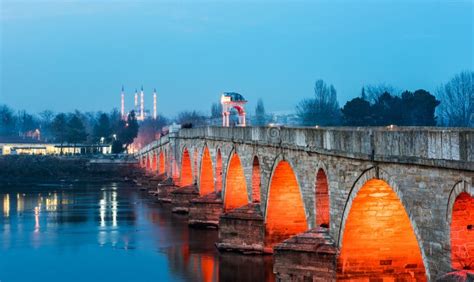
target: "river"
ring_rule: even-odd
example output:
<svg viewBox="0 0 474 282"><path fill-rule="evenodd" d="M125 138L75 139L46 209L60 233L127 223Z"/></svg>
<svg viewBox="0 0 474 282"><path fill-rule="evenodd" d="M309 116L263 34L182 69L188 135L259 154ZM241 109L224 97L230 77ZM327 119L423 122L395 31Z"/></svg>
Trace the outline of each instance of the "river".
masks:
<svg viewBox="0 0 474 282"><path fill-rule="evenodd" d="M217 231L188 228L186 216L171 213L170 206L156 203L144 193L129 184L119 183L77 183L71 184L48 184L42 183L0 186L0 198L2 210L0 217L1 236L0 243L0 281L201 281L270 281L274 279L272 275L272 256L248 256L232 253L219 253L214 246L217 239Z"/></svg>

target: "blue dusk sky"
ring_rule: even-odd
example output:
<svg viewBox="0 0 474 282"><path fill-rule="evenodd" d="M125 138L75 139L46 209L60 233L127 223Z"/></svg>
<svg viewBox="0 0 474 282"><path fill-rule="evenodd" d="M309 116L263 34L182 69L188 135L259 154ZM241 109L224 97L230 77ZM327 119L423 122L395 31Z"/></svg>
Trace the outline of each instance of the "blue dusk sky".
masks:
<svg viewBox="0 0 474 282"><path fill-rule="evenodd" d="M312 95L315 80L320 78L336 87L340 105L358 95L363 85L385 83L402 90L425 89L432 92L460 71L474 69L473 47L474 1L394 1L374 0L354 1L113 1L109 0L93 1L50 1L0 0L0 104L35 112L50 108L57 112L78 109L85 111L108 110L120 106L120 90L123 84L126 91L126 108L130 109L133 102L133 91L143 85L147 109L152 107L152 88L158 89L158 112L171 116L182 110L196 109L208 113L212 102L217 101L222 91L237 91L249 100L249 112L253 112L257 99L262 97L268 111L293 111L299 100Z"/></svg>

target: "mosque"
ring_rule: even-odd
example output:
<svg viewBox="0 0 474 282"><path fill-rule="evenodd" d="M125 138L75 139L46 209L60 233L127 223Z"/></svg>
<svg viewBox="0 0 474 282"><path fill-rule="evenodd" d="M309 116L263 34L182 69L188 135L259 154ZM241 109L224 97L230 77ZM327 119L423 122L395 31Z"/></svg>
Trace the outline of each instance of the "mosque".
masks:
<svg viewBox="0 0 474 282"><path fill-rule="evenodd" d="M121 115L123 120L127 119L129 113L133 110L135 111L136 115L138 121L143 121L147 118L151 118L155 120L157 119L157 96L156 87L153 91L153 111L151 115L149 110L145 110L145 94L142 85L140 93L135 88L134 99L134 107L127 112L125 110L125 93L124 88L122 85L121 96Z"/></svg>

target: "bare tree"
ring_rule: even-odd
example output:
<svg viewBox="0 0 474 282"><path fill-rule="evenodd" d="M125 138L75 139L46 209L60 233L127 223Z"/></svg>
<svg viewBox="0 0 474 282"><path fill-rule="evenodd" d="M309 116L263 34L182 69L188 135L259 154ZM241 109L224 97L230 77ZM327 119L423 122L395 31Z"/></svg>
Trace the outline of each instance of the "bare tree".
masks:
<svg viewBox="0 0 474 282"><path fill-rule="evenodd" d="M337 100L337 95L336 90L333 85L328 86L323 80L317 80L314 89L314 98L304 99L296 106L297 114L300 120L303 125L338 125L340 120L340 109Z"/></svg>
<svg viewBox="0 0 474 282"><path fill-rule="evenodd" d="M390 94L394 96L398 96L400 92L399 90L392 86L384 83L380 83L382 84L378 84L368 85L363 87L362 92L364 97L362 97L372 104L376 103L378 101L379 97L386 93Z"/></svg>
<svg viewBox="0 0 474 282"><path fill-rule="evenodd" d="M436 96L441 102L438 111L440 119L440 123L447 126L474 127L474 72L470 71L465 71L456 75L446 84L439 87L436 92Z"/></svg>

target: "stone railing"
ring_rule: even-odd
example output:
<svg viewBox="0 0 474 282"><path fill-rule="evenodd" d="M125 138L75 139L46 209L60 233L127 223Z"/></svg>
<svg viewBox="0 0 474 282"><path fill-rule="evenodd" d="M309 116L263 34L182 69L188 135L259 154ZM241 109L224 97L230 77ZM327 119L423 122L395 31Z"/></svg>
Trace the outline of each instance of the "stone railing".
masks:
<svg viewBox="0 0 474 282"><path fill-rule="evenodd" d="M474 129L470 128L405 127L323 127L318 128L296 127L199 127L201 128L183 129L176 133L176 138L185 139L193 139L197 138L220 141L227 141L260 145L265 146L275 146L312 152L378 161L409 163L414 163L464 169L474 170ZM151 148L169 142L166 136L151 144Z"/></svg>

